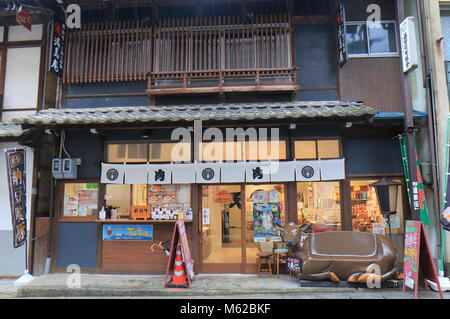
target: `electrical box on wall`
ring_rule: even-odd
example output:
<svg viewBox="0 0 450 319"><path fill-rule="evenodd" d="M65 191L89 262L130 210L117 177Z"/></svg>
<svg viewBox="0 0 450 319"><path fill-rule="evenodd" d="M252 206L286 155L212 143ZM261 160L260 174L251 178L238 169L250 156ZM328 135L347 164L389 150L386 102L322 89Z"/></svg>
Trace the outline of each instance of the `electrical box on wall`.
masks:
<svg viewBox="0 0 450 319"><path fill-rule="evenodd" d="M76 160L71 158L65 158L67 159L63 159L63 175L65 179L73 179L77 178L77 169Z"/></svg>
<svg viewBox="0 0 450 319"><path fill-rule="evenodd" d="M54 158L52 161L52 174L55 179L61 179L63 178L62 167L62 159L58 158Z"/></svg>
<svg viewBox="0 0 450 319"><path fill-rule="evenodd" d="M77 177L77 165L81 165L81 159L69 158L62 159L60 158L56 158L52 160L52 174L55 179L76 179Z"/></svg>

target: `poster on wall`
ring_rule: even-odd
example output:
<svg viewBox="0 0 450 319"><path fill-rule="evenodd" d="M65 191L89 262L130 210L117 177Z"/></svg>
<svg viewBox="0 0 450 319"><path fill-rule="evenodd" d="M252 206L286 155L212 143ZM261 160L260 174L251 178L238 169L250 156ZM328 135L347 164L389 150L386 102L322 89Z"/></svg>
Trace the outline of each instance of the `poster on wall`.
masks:
<svg viewBox="0 0 450 319"><path fill-rule="evenodd" d="M254 235L254 242L263 242L267 241L280 242L281 238L280 232L274 224L281 224L281 211L279 203L254 203L253 206Z"/></svg>
<svg viewBox="0 0 450 319"><path fill-rule="evenodd" d="M13 231L13 245L15 249L26 243L27 235L26 208L26 191L25 168L25 159L26 154L24 149L14 149L12 150L5 150L7 176L10 199L10 203Z"/></svg>

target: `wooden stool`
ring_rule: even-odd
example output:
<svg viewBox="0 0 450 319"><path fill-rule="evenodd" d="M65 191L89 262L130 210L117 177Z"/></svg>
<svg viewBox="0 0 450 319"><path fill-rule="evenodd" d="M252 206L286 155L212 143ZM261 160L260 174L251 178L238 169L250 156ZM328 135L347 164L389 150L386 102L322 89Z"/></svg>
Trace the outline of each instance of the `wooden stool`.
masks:
<svg viewBox="0 0 450 319"><path fill-rule="evenodd" d="M257 255L259 257L258 259L258 263L257 274L259 278L262 272L263 273L269 273L271 278L272 278L272 271L271 262L271 258L273 255L273 253L269 252L258 252ZM267 266L268 267L262 267L265 263Z"/></svg>

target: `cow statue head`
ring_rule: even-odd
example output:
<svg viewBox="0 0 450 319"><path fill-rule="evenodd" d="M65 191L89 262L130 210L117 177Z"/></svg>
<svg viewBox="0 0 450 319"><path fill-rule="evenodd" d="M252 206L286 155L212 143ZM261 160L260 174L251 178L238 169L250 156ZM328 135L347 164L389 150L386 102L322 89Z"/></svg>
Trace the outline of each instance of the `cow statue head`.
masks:
<svg viewBox="0 0 450 319"><path fill-rule="evenodd" d="M282 238L288 248L292 248L296 246L300 248L303 246L303 242L307 237L309 232L311 234L311 224L307 223L303 224L299 226L292 222L284 226L278 224L274 224L279 230Z"/></svg>

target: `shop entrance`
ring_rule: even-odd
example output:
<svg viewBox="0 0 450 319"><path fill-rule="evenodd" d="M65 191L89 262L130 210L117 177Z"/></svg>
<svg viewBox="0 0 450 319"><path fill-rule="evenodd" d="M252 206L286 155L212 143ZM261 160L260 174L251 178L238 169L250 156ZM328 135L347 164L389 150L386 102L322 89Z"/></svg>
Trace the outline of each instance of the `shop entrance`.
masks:
<svg viewBox="0 0 450 319"><path fill-rule="evenodd" d="M284 206L285 190L285 185L248 185L237 184L233 185L216 185L202 186L202 204L200 230L201 236L200 255L202 273L256 273L256 258L259 242L268 240L273 241L277 244L278 238L277 230L272 228L272 221L280 220L281 224L285 222Z"/></svg>

